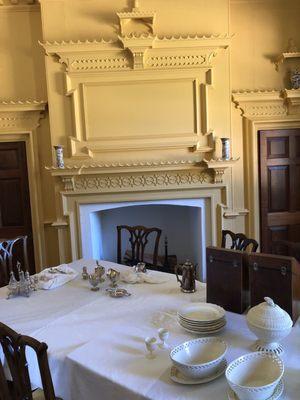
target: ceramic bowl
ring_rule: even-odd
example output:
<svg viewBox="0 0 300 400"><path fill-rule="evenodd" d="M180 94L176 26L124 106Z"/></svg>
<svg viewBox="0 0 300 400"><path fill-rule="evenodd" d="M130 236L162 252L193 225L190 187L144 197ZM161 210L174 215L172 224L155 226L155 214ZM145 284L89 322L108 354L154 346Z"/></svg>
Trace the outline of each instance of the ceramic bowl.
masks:
<svg viewBox="0 0 300 400"><path fill-rule="evenodd" d="M284 373L284 366L282 360L277 356L273 354L264 352L256 352L241 356L229 364L225 373L227 381L231 388L236 394L239 400L266 400L271 397Z"/></svg>
<svg viewBox="0 0 300 400"><path fill-rule="evenodd" d="M222 340L216 337L210 337L206 338L201 338L188 341L177 346L170 352L170 357L173 363L178 370L187 377L196 379L201 378L205 378L210 376L217 372L220 368L226 352L227 350L227 344Z"/></svg>
<svg viewBox="0 0 300 400"><path fill-rule="evenodd" d="M253 325L250 321L247 321L248 328L259 340L253 344L254 349L259 350L269 351L274 353L279 354L283 352L283 348L279 342L287 336L288 336L292 328L292 325L290 328L274 330L267 329Z"/></svg>
<svg viewBox="0 0 300 400"><path fill-rule="evenodd" d="M275 354L279 354L283 351L283 347L278 343L290 333L293 323L288 313L277 305L274 302L270 297L264 297L265 301L250 309L247 315L247 323L250 330L256 335L259 340L254 345L254 349L257 351L263 351L274 352Z"/></svg>

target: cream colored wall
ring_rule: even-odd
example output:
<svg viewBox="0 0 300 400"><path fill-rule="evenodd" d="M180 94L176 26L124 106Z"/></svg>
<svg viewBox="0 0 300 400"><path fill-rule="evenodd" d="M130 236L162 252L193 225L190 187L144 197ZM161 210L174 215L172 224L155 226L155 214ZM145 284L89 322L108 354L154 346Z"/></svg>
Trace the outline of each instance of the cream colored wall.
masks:
<svg viewBox="0 0 300 400"><path fill-rule="evenodd" d="M300 48L300 34L299 30L300 22L300 2L297 0L231 0L231 32L235 34L232 40L231 55L231 82L233 90L250 89L250 90L261 89L272 89L276 88L283 89L288 83L287 68L281 65L278 72L276 71L272 62L277 55L287 50L289 37L294 39L296 45Z"/></svg>
<svg viewBox="0 0 300 400"><path fill-rule="evenodd" d="M79 40L106 38L117 38L118 19L115 13L132 6L134 2L122 0L41 0L41 13L36 6L24 8L20 11L0 7L0 74L5 77L1 84L1 100L27 98L48 99L50 128L48 124L48 117L41 122L39 141L39 154L43 203L43 222L45 226L46 264L55 264L59 261L58 246L64 246L64 239L69 236L67 230L59 225L62 215L60 198L58 192L62 187L43 167L53 163L52 145L59 144L68 145L68 136L74 135L74 120L71 95L66 97L65 66L58 62L57 56L44 56L43 49L37 44L38 40ZM186 34L198 34L202 35L234 33L230 50L220 51L213 68L213 84L210 90L210 126L217 136L231 136L233 157L241 157L237 166L226 171L226 182L231 188L227 202L229 208L244 209L243 143L242 120L239 110L234 109L231 102L231 90L271 88L283 88L285 75L283 66L277 73L270 59L285 48L291 36L300 47L300 40L298 29L300 24L299 1L264 0L260 1L232 0L162 0L139 0L140 8L156 10L157 14L155 25L157 35ZM186 149L173 150L169 149L156 153L146 151L136 154L125 152L97 154L97 158L108 161L139 158L144 159L164 158L168 159L185 158L196 158ZM234 219L225 221L226 227L240 231L245 229L243 215ZM70 258L70 249L66 246L66 259ZM165 115L156 115L164 121Z"/></svg>

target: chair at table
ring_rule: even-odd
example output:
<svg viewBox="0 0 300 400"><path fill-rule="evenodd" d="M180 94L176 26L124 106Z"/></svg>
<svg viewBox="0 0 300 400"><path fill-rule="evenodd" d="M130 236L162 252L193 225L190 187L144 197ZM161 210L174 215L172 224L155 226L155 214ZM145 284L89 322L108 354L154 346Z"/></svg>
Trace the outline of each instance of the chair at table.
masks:
<svg viewBox="0 0 300 400"><path fill-rule="evenodd" d="M140 262L146 262L147 267L149 268L157 266L158 250L159 242L161 234L161 229L153 227L154 228L148 228L144 226L139 225L135 226L121 225L117 227L117 235L118 239L117 252L117 260L119 264L123 264L132 266ZM126 253L124 259L122 256L122 232L126 231L129 235L130 251ZM149 241L149 236L152 235L154 239L154 248L152 253L146 255L151 257L151 262L147 262L145 259L146 254L145 250Z"/></svg>
<svg viewBox="0 0 300 400"><path fill-rule="evenodd" d="M42 343L31 337L19 334L4 324L0 322L0 344L11 376L11 380L7 381L5 376L3 364L0 359L0 400L62 400L55 396L55 394L49 367L47 353L47 347L46 343ZM36 390L32 392L28 367L25 351L28 346L35 352L39 367L43 390Z"/></svg>
<svg viewBox="0 0 300 400"><path fill-rule="evenodd" d="M247 236L242 233L235 233L231 231L227 230L222 230L222 240L221 247L223 248L227 248L235 250L244 251L246 251L250 249L251 252L256 252L258 248L259 245L257 241L253 239L249 238L247 238ZM231 245L227 246L227 241L228 237L231 242Z"/></svg>
<svg viewBox="0 0 300 400"><path fill-rule="evenodd" d="M0 239L0 287L8 284L10 271L14 269L17 261L20 261L22 265L25 270L29 270L29 266L27 248L27 236L21 236L11 239Z"/></svg>

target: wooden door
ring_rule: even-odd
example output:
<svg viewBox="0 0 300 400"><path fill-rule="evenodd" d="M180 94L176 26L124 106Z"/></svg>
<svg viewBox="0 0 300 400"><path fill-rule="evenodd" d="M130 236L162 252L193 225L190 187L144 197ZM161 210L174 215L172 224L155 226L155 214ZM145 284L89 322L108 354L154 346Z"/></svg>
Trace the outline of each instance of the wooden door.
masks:
<svg viewBox="0 0 300 400"><path fill-rule="evenodd" d="M261 251L269 253L272 251L272 242L279 240L286 240L294 242L300 242L300 129L290 129L288 130L281 130L259 131L259 138L260 177L261 229Z"/></svg>
<svg viewBox="0 0 300 400"><path fill-rule="evenodd" d="M31 273L35 272L33 245L32 230L28 175L27 167L25 142L14 142L10 143L6 142L0 142L0 238L5 238L9 239L24 235L28 235L28 248L29 268ZM22 262L21 249L17 249L19 255Z"/></svg>

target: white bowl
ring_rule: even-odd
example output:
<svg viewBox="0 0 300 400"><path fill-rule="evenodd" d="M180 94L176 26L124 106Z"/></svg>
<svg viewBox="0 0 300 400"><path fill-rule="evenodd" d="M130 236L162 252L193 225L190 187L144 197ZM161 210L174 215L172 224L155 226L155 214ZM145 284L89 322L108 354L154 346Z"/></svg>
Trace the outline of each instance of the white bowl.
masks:
<svg viewBox="0 0 300 400"><path fill-rule="evenodd" d="M284 373L284 366L282 360L277 356L271 353L260 352L256 352L241 356L229 364L225 373L228 383L237 396L241 400L266 400L271 397Z"/></svg>
<svg viewBox="0 0 300 400"><path fill-rule="evenodd" d="M171 351L170 356L173 363L179 371L187 377L196 379L199 378L206 378L217 372L221 366L221 364L227 350L227 344L222 340L216 337L208 337L206 338L201 338L188 341L177 346Z"/></svg>
<svg viewBox="0 0 300 400"><path fill-rule="evenodd" d="M259 339L254 345L254 350L260 350L273 352L279 354L283 352L283 348L279 342L287 336L288 336L292 328L292 325L288 328L284 329L266 329L262 327L256 326L247 320L248 327L253 334Z"/></svg>

